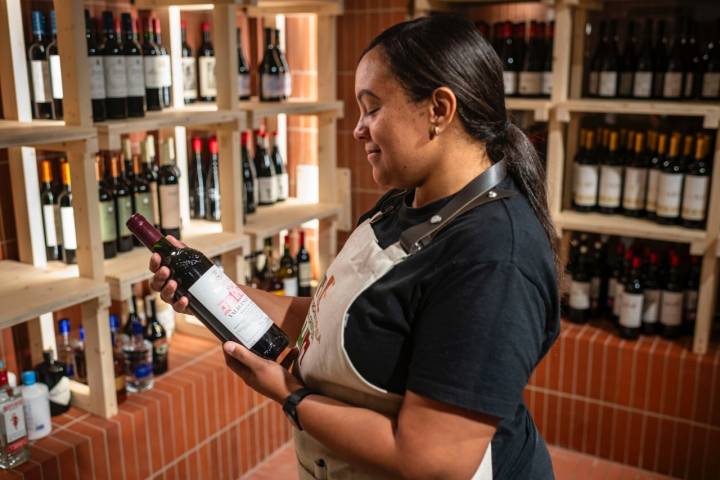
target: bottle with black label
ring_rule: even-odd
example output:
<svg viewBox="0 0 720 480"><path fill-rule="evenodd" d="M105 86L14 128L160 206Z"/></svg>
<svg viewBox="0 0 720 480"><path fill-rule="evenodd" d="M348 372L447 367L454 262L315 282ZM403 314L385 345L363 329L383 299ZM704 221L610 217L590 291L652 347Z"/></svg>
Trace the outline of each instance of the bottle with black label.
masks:
<svg viewBox="0 0 720 480"><path fill-rule="evenodd" d="M57 42L57 36L56 15L53 9L50 14L51 32L51 41L47 48L49 69L51 81L51 86L53 101L53 118L58 119L63 119L63 98L62 77L59 53Z"/></svg>
<svg viewBox="0 0 720 480"><path fill-rule="evenodd" d="M243 51L241 37L242 39L240 28L236 28L238 66L238 96L239 100L249 100L251 96L251 80L250 76L251 74Z"/></svg>
<svg viewBox="0 0 720 480"><path fill-rule="evenodd" d="M192 140L192 161L189 179L189 185L190 193L189 200L190 214L191 218L200 219L204 219L207 213L206 202L205 177L205 171L202 152L202 139L195 136Z"/></svg>
<svg viewBox="0 0 720 480"><path fill-rule="evenodd" d="M597 158L594 151L594 131L582 129L580 137L580 148L575 157L574 178L574 210L586 212L595 210L597 206L597 202L599 178L599 174Z"/></svg>
<svg viewBox="0 0 720 480"><path fill-rule="evenodd" d="M600 212L608 214L612 214L619 213L621 206L622 189L623 179L623 158L618 152L618 131L612 131L609 135L609 144L607 153L601 163L599 189L599 196L598 203Z"/></svg>
<svg viewBox="0 0 720 480"><path fill-rule="evenodd" d="M682 192L685 168L683 160L679 154L680 134L672 136L670 143L670 150L668 155L662 164L662 169L658 181L656 221L661 224L674 224L679 222L681 210ZM688 150L692 148L693 136L687 136L685 145L686 153L690 153Z"/></svg>
<svg viewBox="0 0 720 480"><path fill-rule="evenodd" d="M160 90L161 96L160 96L163 108L169 108L171 104L171 66L170 57L162 42L161 35L161 28L159 19L153 17L152 24L154 35L154 41L159 51L158 62L159 60L158 69L160 76L161 89Z"/></svg>
<svg viewBox="0 0 720 480"><path fill-rule="evenodd" d="M198 83L199 89L199 97L201 101L214 102L217 92L216 86L215 67L216 60L214 49L211 38L210 27L206 21L201 24L202 37L203 41L198 50L198 71L199 79Z"/></svg>
<svg viewBox="0 0 720 480"><path fill-rule="evenodd" d="M587 246L582 244L579 248L579 254L576 262L573 267L569 301L569 320L574 323L586 323L589 319L591 304L591 275L589 262L590 258Z"/></svg>
<svg viewBox="0 0 720 480"><path fill-rule="evenodd" d="M640 334L643 310L644 294L643 281L641 273L642 266L640 257L633 257L631 267L624 287L618 327L618 333L621 338L630 339L637 339Z"/></svg>
<svg viewBox="0 0 720 480"><path fill-rule="evenodd" d="M652 30L653 20L648 18L645 22L643 33L643 37L638 54L636 66L633 76L632 97L642 99L648 99L652 97L652 91L653 77L655 69L655 60L652 35Z"/></svg>
<svg viewBox="0 0 720 480"><path fill-rule="evenodd" d="M662 163L665 157L667 145L667 134L663 134L655 135L654 133L648 137L650 141L649 146L651 153L649 163L647 190L645 206L645 214L648 219L656 219L657 203L657 193L660 175L662 168Z"/></svg>
<svg viewBox="0 0 720 480"><path fill-rule="evenodd" d="M98 154L95 161L96 175L96 180L98 184L98 190L100 225L101 235L103 246L104 258L106 259L115 257L117 253L117 232L115 199L111 190L105 186L105 182L102 181L100 170L101 158Z"/></svg>
<svg viewBox="0 0 720 480"><path fill-rule="evenodd" d="M290 236L286 234L284 244L284 253L280 260L280 266L278 275L282 281L284 295L289 296L298 296L298 276L297 267L295 263L295 259L290 255Z"/></svg>
<svg viewBox="0 0 720 480"><path fill-rule="evenodd" d="M160 49L154 41L152 26L152 18L148 18L148 22L144 34L143 52L144 70L145 92L148 111L159 111L163 109L163 92L164 60Z"/></svg>
<svg viewBox="0 0 720 480"><path fill-rule="evenodd" d="M682 98L683 94L683 85L684 71L686 66L685 55L685 39L681 28L685 29L683 20L683 28L677 23L675 27L675 33L672 47L665 68L664 82L662 94L662 98L666 99L675 100Z"/></svg>
<svg viewBox="0 0 720 480"><path fill-rule="evenodd" d="M515 96L518 92L518 72L522 66L521 61L518 55L518 49L512 34L512 23L508 21L502 24L501 33L501 41L499 55L503 65L503 74L504 92L506 96Z"/></svg>
<svg viewBox="0 0 720 480"><path fill-rule="evenodd" d="M104 11L102 15L105 38L105 42L102 48L103 56L103 62L106 87L106 106L108 118L113 119L120 119L127 118L127 106L128 88L127 71L123 49L118 37L118 30L111 11Z"/></svg>
<svg viewBox="0 0 720 480"><path fill-rule="evenodd" d="M655 71L653 77L653 98L663 98L666 72L668 67L668 58L669 42L666 30L666 24L664 20L659 20L657 31L657 38L654 51L655 64Z"/></svg>
<svg viewBox="0 0 720 480"><path fill-rule="evenodd" d="M61 257L61 248L58 241L56 219L55 213L57 202L57 198L54 193L52 182L53 181L51 164L50 160L43 160L41 164L41 184L40 193L46 250L46 254L47 260L59 260Z"/></svg>
<svg viewBox="0 0 720 480"><path fill-rule="evenodd" d="M73 206L72 201L71 179L70 174L70 167L67 161L61 161L62 186L62 190L58 198L58 203L60 206L60 213L62 232L62 239L63 261L68 264L77 264L77 245Z"/></svg>
<svg viewBox="0 0 720 480"><path fill-rule="evenodd" d="M680 257L674 252L670 252L670 263L665 284L661 293L660 323L661 333L664 338L674 338L682 334L682 318L684 303L684 277L683 279Z"/></svg>
<svg viewBox="0 0 720 480"><path fill-rule="evenodd" d="M120 253L132 250L133 246L133 239L129 231L125 225L126 220L133 214L133 208L132 204L133 196L131 186L121 177L120 172L119 160L117 156L113 155L110 160L111 170L111 186L113 195L115 202L115 209L116 213L115 222L118 235L117 242L117 249Z"/></svg>
<svg viewBox="0 0 720 480"><path fill-rule="evenodd" d="M259 87L260 87L259 96L261 101L282 101L284 94L284 78L282 70L282 66L278 62L273 43L273 29L266 27L264 32L266 48L259 69L260 78Z"/></svg>
<svg viewBox="0 0 720 480"><path fill-rule="evenodd" d="M157 178L157 167L155 161L155 151L154 136L150 134L146 137L145 141L141 143L142 161L142 175L150 187L152 206L153 213L151 217L145 217L157 227L159 227L159 196Z"/></svg>
<svg viewBox="0 0 720 480"><path fill-rule="evenodd" d="M695 160L689 163L684 179L682 209L681 214L683 226L690 228L702 229L705 227L707 211L710 177L711 173L710 168L711 163L710 159L706 159L706 155L708 140L704 135L698 137L695 148Z"/></svg>
<svg viewBox="0 0 720 480"><path fill-rule="evenodd" d="M85 22L88 58L90 81L90 92L93 120L94 122L104 121L107 117L105 101L106 97L103 60L101 51L97 45L95 30L88 10L85 10Z"/></svg>
<svg viewBox="0 0 720 480"><path fill-rule="evenodd" d="M554 21L550 21L547 25L545 45L544 60L541 84L541 96L550 97L552 92L552 72L553 54L554 32ZM545 24L541 24L541 32L544 25Z"/></svg>
<svg viewBox="0 0 720 480"><path fill-rule="evenodd" d="M630 153L627 157L625 172L625 177L623 193L623 213L628 216L637 217L643 217L647 187L648 159L644 152L645 144L645 136L641 131L634 134L634 150L630 144L626 150Z"/></svg>
<svg viewBox="0 0 720 480"><path fill-rule="evenodd" d="M180 172L175 163L174 139L171 137L163 141L161 148L161 166L159 170L158 177L160 220L160 224L161 230L164 235L171 235L180 240L180 209L179 184Z"/></svg>
<svg viewBox="0 0 720 480"><path fill-rule="evenodd" d="M598 96L606 98L614 98L618 96L618 72L620 64L619 59L619 54L617 42L617 20L610 20L606 38L603 43L605 49L600 66L598 85Z"/></svg>
<svg viewBox="0 0 720 480"><path fill-rule="evenodd" d="M187 28L186 21L182 19L181 24L182 58L181 58L183 74L183 96L185 105L195 102L198 96L197 85L197 64L191 48L187 41Z"/></svg>
<svg viewBox="0 0 720 480"><path fill-rule="evenodd" d="M125 58L128 97L127 98L128 117L143 117L145 114L145 94L144 71L144 64L141 47L137 40L137 34L134 27L134 23L130 13L123 13L121 16L123 36L123 51Z"/></svg>
<svg viewBox="0 0 720 480"><path fill-rule="evenodd" d="M254 163L250 158L248 147L249 143L249 134L246 130L241 133L241 151L244 191L244 200L245 214L250 214L256 212L258 189L258 181Z"/></svg>
<svg viewBox="0 0 720 480"><path fill-rule="evenodd" d="M207 173L206 184L206 203L207 207L206 216L207 220L216 221L221 221L221 199L219 173L219 151L217 137L212 137L208 142L208 147L210 155L210 160Z"/></svg>
<svg viewBox="0 0 720 480"><path fill-rule="evenodd" d="M309 297L311 296L311 284L312 276L310 256L305 246L305 231L300 229L299 233L300 237L299 248L296 257L298 276L298 296Z"/></svg>
<svg viewBox="0 0 720 480"><path fill-rule="evenodd" d="M32 42L28 49L28 57L32 82L33 112L34 118L43 119L52 119L53 110L50 73L47 60L48 54L48 43L45 31L45 22L44 15L39 11L33 11L31 15L32 19L32 29L33 37Z"/></svg>
<svg viewBox="0 0 720 480"><path fill-rule="evenodd" d="M649 254L645 275L643 280L644 290L642 321L642 333L648 335L656 334L658 330L658 326L661 302L661 274L657 252L651 251Z"/></svg>
<svg viewBox="0 0 720 480"><path fill-rule="evenodd" d="M622 55L620 59L619 72L618 96L624 98L629 98L633 96L633 82L634 76L637 66L636 41L635 34L635 24L632 20L628 20L626 36Z"/></svg>

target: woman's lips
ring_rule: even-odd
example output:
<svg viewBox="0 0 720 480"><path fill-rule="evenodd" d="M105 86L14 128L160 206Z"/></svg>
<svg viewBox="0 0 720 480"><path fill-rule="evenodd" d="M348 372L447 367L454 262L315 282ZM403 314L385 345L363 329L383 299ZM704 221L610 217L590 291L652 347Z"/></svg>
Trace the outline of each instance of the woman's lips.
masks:
<svg viewBox="0 0 720 480"><path fill-rule="evenodd" d="M366 152L367 156L367 158L369 161L373 160L377 160L380 154L380 150L378 149L376 150L371 150Z"/></svg>

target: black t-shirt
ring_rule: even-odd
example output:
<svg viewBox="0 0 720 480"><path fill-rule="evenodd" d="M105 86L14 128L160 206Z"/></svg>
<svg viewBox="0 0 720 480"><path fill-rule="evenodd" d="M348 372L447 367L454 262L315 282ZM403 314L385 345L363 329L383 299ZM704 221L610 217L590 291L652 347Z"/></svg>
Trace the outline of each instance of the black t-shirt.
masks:
<svg viewBox="0 0 720 480"><path fill-rule="evenodd" d="M514 196L482 205L459 216L419 252L405 259L361 294L351 306L345 332L345 347L355 368L368 382L391 392L402 394L407 390L432 399L500 418L492 443L493 471L495 479L553 478L549 454L523 401L523 391L534 368L557 337L559 330L559 300L553 255L545 233L527 200L518 190L512 179L506 178L499 187L517 191ZM398 203L394 211L372 226L381 247L385 248L398 240L403 230L428 220L453 197L448 197L419 208L411 208L412 192L403 197L394 196L392 190L380 200L373 210L361 217L361 222L392 202Z"/></svg>

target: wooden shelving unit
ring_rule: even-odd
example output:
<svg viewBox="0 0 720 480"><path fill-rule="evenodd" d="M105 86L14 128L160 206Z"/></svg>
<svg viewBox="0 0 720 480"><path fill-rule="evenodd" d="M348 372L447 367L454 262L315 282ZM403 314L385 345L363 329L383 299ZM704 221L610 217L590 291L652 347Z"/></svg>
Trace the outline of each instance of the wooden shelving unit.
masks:
<svg viewBox="0 0 720 480"><path fill-rule="evenodd" d="M62 121L40 120L24 121L0 120L0 148L7 148L27 146L40 147L49 150L66 150L71 143L78 141L89 141L95 138L97 134L94 128L67 126Z"/></svg>
<svg viewBox="0 0 720 480"><path fill-rule="evenodd" d="M281 102L262 102L255 98L249 101L241 101L237 104L239 109L246 112L251 112L258 117L282 114L293 115L328 115L334 117L342 117L344 113L344 106L342 101L309 101L301 99L291 99Z"/></svg>
<svg viewBox="0 0 720 480"><path fill-rule="evenodd" d="M210 0L205 2L196 0L135 0L136 8L151 9L174 6L184 10L210 10L217 6L229 6L240 7L248 16L257 17L275 15L308 14L331 15L340 15L343 10L343 2L335 0Z"/></svg>
<svg viewBox="0 0 720 480"><path fill-rule="evenodd" d="M549 99L519 98L514 97L506 99L506 108L510 110L523 111L532 111L535 122L545 122L549 120L550 114L553 104Z"/></svg>
<svg viewBox="0 0 720 480"><path fill-rule="evenodd" d="M327 219L339 215L343 207L339 204L313 203L304 202L291 198L286 201L267 207L259 207L255 214L248 217L245 227L245 232L250 235L255 243L259 240L271 237L282 231L315 219Z"/></svg>

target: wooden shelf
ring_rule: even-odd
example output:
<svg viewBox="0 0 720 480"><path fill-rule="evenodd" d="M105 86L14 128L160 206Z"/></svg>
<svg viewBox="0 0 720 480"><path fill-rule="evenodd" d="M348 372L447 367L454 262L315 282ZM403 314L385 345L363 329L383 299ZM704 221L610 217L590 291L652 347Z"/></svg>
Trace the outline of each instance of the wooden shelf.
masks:
<svg viewBox="0 0 720 480"><path fill-rule="evenodd" d="M568 100L557 105L558 119L567 122L570 118L570 113L576 112L583 113L614 113L648 115L662 115L703 117L703 127L710 129L717 129L720 124L720 102L673 102L667 101L619 99L614 100L594 99L580 99L578 100Z"/></svg>
<svg viewBox="0 0 720 480"><path fill-rule="evenodd" d="M271 206L259 207L255 213L247 216L247 222L244 227L244 231L251 236L262 239L270 237L283 230L293 228L313 219L322 219L339 215L342 205L322 203L307 203L292 198Z"/></svg>
<svg viewBox="0 0 720 480"><path fill-rule="evenodd" d="M252 112L257 116L284 114L291 115L314 115L329 114L338 117L342 117L344 113L344 105L342 101L312 101L297 99L292 99L281 102L261 102L255 96L252 100L239 102L239 108L244 111Z"/></svg>
<svg viewBox="0 0 720 480"><path fill-rule="evenodd" d="M44 120L36 120L29 122L24 122L5 120L0 120L0 148L18 147L23 146L32 147L45 145L63 149L57 145L75 141L90 140L96 137L96 132L93 128L68 126L62 121Z"/></svg>
<svg viewBox="0 0 720 480"><path fill-rule="evenodd" d="M110 284L110 295L113 300L124 300L130 297L132 284L151 278L152 274L148 269L150 254L148 250L143 247L138 247L129 252L120 253L114 258L105 260L104 264L106 281ZM182 232L182 241L188 245L202 252L208 257L212 257L241 248L248 249L249 243L247 236L224 232L220 223L198 220L193 220Z"/></svg>
<svg viewBox="0 0 720 480"><path fill-rule="evenodd" d="M534 115L534 120L538 122L546 122L549 118L549 114L552 104L550 100L546 98L522 98L508 97L506 100L506 108L511 110L526 111L532 111Z"/></svg>
<svg viewBox="0 0 720 480"><path fill-rule="evenodd" d="M108 286L105 282L79 277L77 266L70 266L58 263L45 269L14 261L6 260L0 262L0 330L50 312L81 303L94 298L108 297Z"/></svg>

